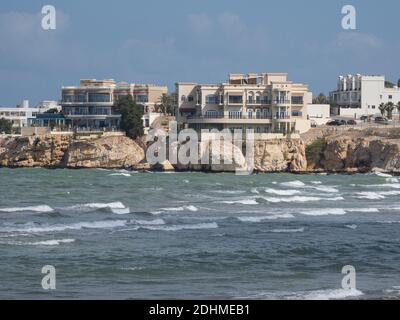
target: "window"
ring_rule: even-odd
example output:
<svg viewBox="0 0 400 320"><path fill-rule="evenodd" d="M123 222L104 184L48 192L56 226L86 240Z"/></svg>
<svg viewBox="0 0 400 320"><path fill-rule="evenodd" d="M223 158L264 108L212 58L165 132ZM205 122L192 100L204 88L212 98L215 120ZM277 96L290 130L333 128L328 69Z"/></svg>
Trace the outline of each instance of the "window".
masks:
<svg viewBox="0 0 400 320"><path fill-rule="evenodd" d="M184 102L186 101L186 96L184 95L181 96L181 101Z"/></svg>
<svg viewBox="0 0 400 320"><path fill-rule="evenodd" d="M292 104L303 104L303 96L292 96Z"/></svg>
<svg viewBox="0 0 400 320"><path fill-rule="evenodd" d="M144 103L148 102L148 96L146 95L137 95L136 98L136 102L140 103Z"/></svg>
<svg viewBox="0 0 400 320"><path fill-rule="evenodd" d="M302 116L302 112L300 111L292 111L292 116L298 117Z"/></svg>
<svg viewBox="0 0 400 320"><path fill-rule="evenodd" d="M392 99L392 95L390 95L389 94L388 99Z"/></svg>
<svg viewBox="0 0 400 320"><path fill-rule="evenodd" d="M235 104L239 104L243 102L243 97L238 95L230 95L229 98L229 103Z"/></svg>
<svg viewBox="0 0 400 320"><path fill-rule="evenodd" d="M207 96L206 97L206 104L218 104L217 97L218 96L213 95L209 95Z"/></svg>
<svg viewBox="0 0 400 320"><path fill-rule="evenodd" d="M89 102L110 102L110 94L106 93L89 93Z"/></svg>
<svg viewBox="0 0 400 320"><path fill-rule="evenodd" d="M194 100L193 96L188 96L188 102L193 102Z"/></svg>

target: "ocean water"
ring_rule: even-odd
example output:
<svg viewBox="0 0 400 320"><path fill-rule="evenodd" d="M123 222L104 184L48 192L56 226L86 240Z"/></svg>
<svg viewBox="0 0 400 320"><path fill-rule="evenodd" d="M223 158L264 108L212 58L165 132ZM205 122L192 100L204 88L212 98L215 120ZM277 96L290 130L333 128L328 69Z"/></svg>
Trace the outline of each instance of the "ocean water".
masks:
<svg viewBox="0 0 400 320"><path fill-rule="evenodd" d="M142 173L119 170L79 170L9 169L1 168L0 174L0 299L82 299L176 299L337 299L400 298L400 179L384 174L348 175L306 175L272 174L237 176L233 174L181 173ZM356 268L357 290L350 291L341 289L342 269L347 264ZM45 264L56 267L56 290L44 290L41 285L43 275L40 271Z"/></svg>

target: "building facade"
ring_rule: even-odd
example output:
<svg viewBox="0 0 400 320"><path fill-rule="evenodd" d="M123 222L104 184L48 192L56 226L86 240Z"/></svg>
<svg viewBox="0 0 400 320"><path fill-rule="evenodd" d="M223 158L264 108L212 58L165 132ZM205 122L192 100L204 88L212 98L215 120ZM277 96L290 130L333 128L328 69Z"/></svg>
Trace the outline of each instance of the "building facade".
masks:
<svg viewBox="0 0 400 320"><path fill-rule="evenodd" d="M336 90L330 93L330 99L332 106L332 112L334 115L338 115L346 117L358 118L364 115L371 115L380 114L379 105L382 103L392 102L396 105L400 100L400 89L395 86L392 88L385 86L385 76L367 76L358 74L356 75L339 76L338 78Z"/></svg>
<svg viewBox="0 0 400 320"><path fill-rule="evenodd" d="M92 129L100 129L109 128L115 129L119 127L121 115L114 113L113 106L119 97L128 95L130 94L137 103L143 105L145 113L153 110L154 106L161 98L162 94L167 93L167 87L150 85L132 84L121 82L116 83L113 79L100 80L92 79L82 79L79 86L62 87L62 96L61 100L62 110L66 120L66 125L72 127Z"/></svg>
<svg viewBox="0 0 400 320"><path fill-rule="evenodd" d="M200 132L201 129L216 129L221 130L227 128L232 129L253 129L255 133L290 133L307 131L310 127L310 122L307 118L306 105L312 101L312 95L305 84L297 84L287 80L287 73L263 73L261 74L230 74L227 83L214 84L176 83L177 103L176 117L180 128L193 128Z"/></svg>
<svg viewBox="0 0 400 320"><path fill-rule="evenodd" d="M37 115L57 106L57 101L46 101L46 103L40 103L34 107L30 107L28 99L23 101L23 102L15 107L0 107L0 119L3 118L12 122L13 128L18 128L25 127L29 125L29 119L34 119Z"/></svg>

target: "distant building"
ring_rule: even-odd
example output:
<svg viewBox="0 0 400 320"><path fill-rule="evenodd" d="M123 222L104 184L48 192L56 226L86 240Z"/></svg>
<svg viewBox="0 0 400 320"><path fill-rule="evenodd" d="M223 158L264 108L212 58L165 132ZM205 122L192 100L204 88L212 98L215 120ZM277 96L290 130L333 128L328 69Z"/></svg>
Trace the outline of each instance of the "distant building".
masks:
<svg viewBox="0 0 400 320"><path fill-rule="evenodd" d="M369 115L380 114L379 105L390 101L396 104L400 101L400 89L397 87L389 88L385 86L385 76L368 76L357 74L358 75L339 76L338 78L336 90L330 93L330 99L332 106L332 114L348 117L357 118L364 115Z"/></svg>
<svg viewBox="0 0 400 320"><path fill-rule="evenodd" d="M57 113L39 113L33 118L29 118L28 121L28 126L33 127L48 127L52 128L61 127L65 126L65 118L63 114Z"/></svg>
<svg viewBox="0 0 400 320"><path fill-rule="evenodd" d="M253 129L255 133L281 133L306 132L310 127L310 122L307 118L306 106L312 101L312 93L308 91L308 86L303 84L297 84L287 80L287 73L263 73L259 74L230 74L227 83L212 84L176 83L177 102L176 117L180 127L188 127L198 130L215 128L221 130L227 128L232 129Z"/></svg>
<svg viewBox="0 0 400 320"><path fill-rule="evenodd" d="M82 79L79 86L62 87L62 97L61 101L62 111L65 117L67 126L85 128L118 128L120 123L121 116L113 111L112 107L116 101L120 96L131 95L136 102L143 105L145 112L150 112L154 109L154 105L161 99L162 94L167 93L167 87L149 85L133 84L129 84L125 82L116 83L113 79L103 80L98 80L94 79L88 80Z"/></svg>
<svg viewBox="0 0 400 320"><path fill-rule="evenodd" d="M40 104L35 107L29 107L29 100L24 100L21 104L14 107L0 107L0 117L8 120L12 122L13 127L16 128L24 127L28 126L28 119L34 119L39 114L48 110L49 109L54 108L58 105L56 101L48 101L44 104Z"/></svg>

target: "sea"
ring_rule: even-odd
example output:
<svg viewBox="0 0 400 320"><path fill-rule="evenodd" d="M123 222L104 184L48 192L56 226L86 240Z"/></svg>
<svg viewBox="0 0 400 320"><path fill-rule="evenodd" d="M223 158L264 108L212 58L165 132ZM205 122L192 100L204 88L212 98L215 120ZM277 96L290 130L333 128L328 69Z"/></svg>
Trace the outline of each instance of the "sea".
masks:
<svg viewBox="0 0 400 320"><path fill-rule="evenodd" d="M261 300L290 299L399 299L400 292L400 178L378 173L349 175L323 174L296 175L292 174L258 174L243 176L227 173L157 173L120 170L18 169L0 168L0 299L257 299ZM342 286L346 274L342 273L344 266L353 267L354 287ZM43 285L51 282L53 287Z"/></svg>

